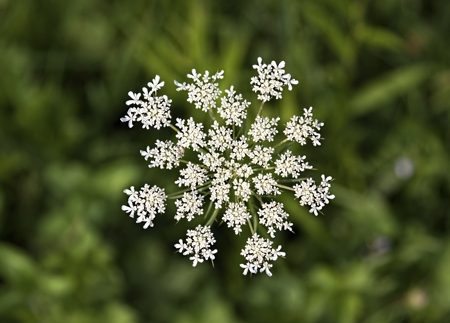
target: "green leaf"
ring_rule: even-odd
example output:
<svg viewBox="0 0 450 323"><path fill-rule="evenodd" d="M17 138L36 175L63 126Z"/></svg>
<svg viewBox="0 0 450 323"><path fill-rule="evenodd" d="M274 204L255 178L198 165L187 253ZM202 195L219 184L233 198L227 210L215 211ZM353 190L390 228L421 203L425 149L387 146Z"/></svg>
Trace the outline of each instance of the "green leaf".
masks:
<svg viewBox="0 0 450 323"><path fill-rule="evenodd" d="M350 103L353 116L356 117L366 114L376 109L381 108L386 104L404 94L416 88L429 77L433 70L432 65L424 63L416 64L417 65L408 66L397 69L382 76L370 83L364 86L353 98Z"/></svg>
<svg viewBox="0 0 450 323"><path fill-rule="evenodd" d="M335 203L340 204L349 211L348 215L350 220L359 231L359 235L369 234L378 235L383 234L389 236L395 235L399 228L394 216L384 197L377 192L362 193L348 189L337 184L333 184L333 192L336 196Z"/></svg>
<svg viewBox="0 0 450 323"><path fill-rule="evenodd" d="M28 282L33 279L36 275L37 270L36 265L32 259L23 251L11 245L4 243L0 243L0 276L6 280L14 284L20 283L24 283Z"/></svg>
<svg viewBox="0 0 450 323"><path fill-rule="evenodd" d="M401 49L404 44L404 40L399 36L387 29L371 26L366 25L361 27L356 30L357 37L366 45L375 48L394 50L396 51Z"/></svg>
<svg viewBox="0 0 450 323"><path fill-rule="evenodd" d="M305 11L309 12L305 16L309 23L318 29L324 37L326 43L330 49L332 51L338 56L343 63L350 65L355 61L356 51L356 47L354 42L347 32L343 30L339 24L335 21L329 13L316 4L306 3L305 6Z"/></svg>

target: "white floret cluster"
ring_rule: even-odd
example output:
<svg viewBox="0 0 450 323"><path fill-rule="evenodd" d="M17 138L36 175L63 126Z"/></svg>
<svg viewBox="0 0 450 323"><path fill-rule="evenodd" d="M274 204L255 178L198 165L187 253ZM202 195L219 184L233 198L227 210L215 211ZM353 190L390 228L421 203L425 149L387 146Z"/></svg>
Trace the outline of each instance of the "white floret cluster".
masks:
<svg viewBox="0 0 450 323"><path fill-rule="evenodd" d="M250 83L253 84L253 91L258 93L258 100L265 102L269 101L273 98L277 99L281 99L284 86L288 86L288 90L292 90L292 85L298 84L297 80L291 78L290 74L285 73L284 66L285 68L285 62L283 61L278 64L274 61L269 64L262 63L262 58L258 57L258 65L253 65L253 68L257 70L258 76L252 77Z"/></svg>
<svg viewBox="0 0 450 323"><path fill-rule="evenodd" d="M272 246L273 242L271 240L262 238L256 232L248 239L244 248L241 252L241 255L244 256L247 261L247 264L240 264L240 267L244 269L243 275L245 275L249 272L253 274L260 272L266 272L267 276L272 276L270 269L274 266L268 261L275 261L279 257L285 257L285 253L280 251L282 246L278 246L277 249L273 249Z"/></svg>
<svg viewBox="0 0 450 323"><path fill-rule="evenodd" d="M164 190L156 186L150 187L147 183L139 191L135 191L133 186L123 191L128 195L128 205L123 205L121 209L130 215L133 219L136 214L137 216L136 223L144 222L144 229L154 226L153 221L158 213L160 214L165 212L165 201L168 197L164 192Z"/></svg>
<svg viewBox="0 0 450 323"><path fill-rule="evenodd" d="M278 130L280 118L271 118L260 115L264 104L272 99L281 99L284 87L291 88L299 82L284 71L285 62L266 64L258 57L258 64L253 66L258 75L251 78L252 88L261 103L259 110L251 123L247 127L249 102L231 86L223 95L218 83L223 77L223 70L211 75L208 71L201 74L194 69L187 76L193 83L175 81L176 91L188 91L188 103L193 103L196 108L209 113L211 120L209 130L191 117L187 119L177 118L175 124L171 124L170 106L172 101L164 95L158 96L157 92L165 85L157 75L141 93L128 92L131 99L125 102L129 107L126 115L120 120L132 127L134 122L141 122L144 129L170 127L176 132L174 140L156 140L155 147L148 147L140 152L151 168L170 169L182 166L175 184L180 187L179 191L166 195L164 189L146 184L139 192L132 187L124 191L128 196L128 204L121 207L132 217L137 217L136 222L144 222L144 228L152 227L157 214L165 213L167 199L174 199L176 211L174 218L177 222L183 219L197 224L194 230L188 230L186 240L180 240L175 246L179 253L188 256L194 266L206 260L214 260L217 250L211 247L216 242L210 227L215 223L223 223L237 235L246 234L250 236L241 253L247 262L240 265L243 269L243 275L264 272L271 277L272 262L285 255L280 246L272 248L273 241L260 235L274 239L277 231L293 231L293 225L283 205L274 199L286 191L291 191L301 206L309 206L309 212L317 215L334 196L329 192L331 177L323 175L319 185L311 178L305 177L304 172L313 168L306 160L306 156L296 155L288 147L294 143L305 145L309 139L314 146L320 145L321 136L319 132L323 124L313 119L312 108L304 109L302 116L294 116L286 124L283 131ZM270 145L283 136L276 145Z"/></svg>
<svg viewBox="0 0 450 323"><path fill-rule="evenodd" d="M193 261L194 268L197 264L209 259L214 260L215 258L216 249L212 250L210 248L216 241L211 231L209 226L198 225L194 230L187 230L187 237L185 243L181 238L178 244L175 244L175 248L184 255L193 255L189 259Z"/></svg>
<svg viewBox="0 0 450 323"><path fill-rule="evenodd" d="M126 105L132 105L132 107L128 109L126 116L120 119L123 122L128 122L129 128L133 127L133 122L141 122L143 128L148 129L151 127L158 129L169 126L171 117L170 112L171 99L170 101L166 95L158 96L155 93L164 86L164 82L159 82L160 77L156 76L153 81L148 83L149 90L144 87L142 93L127 92L131 99L131 100L126 101ZM144 100L140 100L141 94Z"/></svg>

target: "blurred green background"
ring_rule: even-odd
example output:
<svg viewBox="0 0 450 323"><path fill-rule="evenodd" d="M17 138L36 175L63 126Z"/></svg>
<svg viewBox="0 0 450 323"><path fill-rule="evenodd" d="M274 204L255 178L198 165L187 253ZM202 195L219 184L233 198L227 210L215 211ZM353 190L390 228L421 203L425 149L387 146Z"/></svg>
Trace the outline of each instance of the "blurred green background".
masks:
<svg viewBox="0 0 450 323"><path fill-rule="evenodd" d="M212 1L82 0L68 1L0 0L0 322L209 322L367 322L450 322L450 109L450 1L392 0ZM337 196L320 217L314 217L288 195L283 200L297 232L278 235L275 244L282 244L288 256L275 262L271 279L263 274L242 277L240 252L245 237L238 238L223 226L214 229L219 250L214 269L208 262L193 268L187 258L175 253L173 245L192 226L183 221L174 226L172 202L165 215L157 218L154 228L144 230L120 210L126 199L123 189L132 185L155 184L173 192L177 172L149 169L138 151L173 133L168 130L143 130L138 125L131 130L118 119L126 113L127 91L137 92L158 73L166 83L163 92L173 99L173 117L192 115L199 121L203 115L186 102L186 93L176 93L173 79L184 81L191 70L226 70L221 89L232 85L257 107L256 97L248 83L258 55L267 62L285 60L288 72L300 83L280 101L269 103L266 114L280 115L282 122L312 105L317 119L324 121L322 146L301 148L311 163L322 173L333 176L332 192Z"/></svg>

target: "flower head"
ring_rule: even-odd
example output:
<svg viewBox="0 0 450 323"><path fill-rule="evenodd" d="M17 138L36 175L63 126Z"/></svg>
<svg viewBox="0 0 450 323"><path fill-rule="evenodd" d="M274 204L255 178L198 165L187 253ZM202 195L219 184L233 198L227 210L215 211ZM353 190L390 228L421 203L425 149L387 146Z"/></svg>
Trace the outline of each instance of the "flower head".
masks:
<svg viewBox="0 0 450 323"><path fill-rule="evenodd" d="M174 201L177 208L177 212L174 218L178 221L181 219L186 217L187 221L190 221L194 219L195 215L199 215L203 214L203 196L198 194L196 191L184 192L183 197Z"/></svg>
<svg viewBox="0 0 450 323"><path fill-rule="evenodd" d="M327 204L328 204L330 199L334 199L335 195L329 194L329 188L332 186L328 183L333 179L330 176L326 177L323 174L321 183L317 187L314 180L310 178L301 182L293 187L295 193L295 197L300 199L299 200L300 205L306 205L310 206L309 212L317 216L319 211Z"/></svg>
<svg viewBox="0 0 450 323"><path fill-rule="evenodd" d="M261 208L258 212L260 223L268 228L268 232L272 238L275 238L275 234L276 230L287 230L292 231L291 227L294 225L290 222L286 221L289 216L283 209L283 204L278 202L272 201L269 203L264 203Z"/></svg>
<svg viewBox="0 0 450 323"><path fill-rule="evenodd" d="M278 130L279 117L269 118L261 114L264 103L274 98L280 100L284 87L290 89L299 82L285 72L285 62L265 64L260 57L254 67L258 75L250 79L252 88L261 102L260 108L255 117L249 117L248 109L250 102L246 100L231 86L223 95L218 83L223 77L223 70L212 75L207 71L202 74L193 69L187 76L191 83L175 82L178 91L187 91L187 101L194 104L196 108L209 113L211 121L206 127L191 117L187 119L177 118L175 124L171 124L169 107L171 102L166 96L157 96L164 84L157 75L141 93L128 92L130 99L125 102L130 107L122 120L132 127L134 122L141 122L145 128L153 127L157 129L168 126L176 132L174 141L157 139L154 148L148 147L140 152L151 168L170 169L180 167L179 176L175 183L181 190L167 195L160 187L146 185L138 192L132 187L124 191L128 196L128 203L121 208L132 217L137 216L137 222L144 222L144 228L152 227L156 214L164 213L166 199L175 199L176 213L174 217L176 221L199 222L204 218L205 223L187 231L186 240L180 239L175 246L179 253L189 257L194 266L207 260L214 260L217 250L211 247L216 242L210 227L215 223L223 223L237 234L246 234L250 236L241 254L247 261L240 265L244 270L242 274L264 272L270 276L274 260L285 255L280 246L272 248L273 241L261 237L258 232L265 231L273 240L278 231L293 231L293 225L282 203L274 200L286 191L293 193L300 205L309 207L309 211L317 215L334 196L329 192L331 177L323 175L319 185L311 178L305 176L305 172L312 169L305 156L293 154L294 143L298 143L300 147L311 141L314 146L320 145L320 129L324 124L312 119L312 108L304 109L303 116L293 116L282 131ZM195 158L188 161L186 156Z"/></svg>
<svg viewBox="0 0 450 323"><path fill-rule="evenodd" d="M206 135L202 130L204 125L200 123L195 123L192 117L187 120L182 119L178 118L176 124L176 126L181 130L175 135L179 140L178 145L185 148L191 148L195 151L197 151L202 147L206 145L205 139Z"/></svg>
<svg viewBox="0 0 450 323"><path fill-rule="evenodd" d="M313 121L312 116L312 106L308 109L304 109L304 113L302 117L293 116L286 126L284 133L287 137L288 140L295 141L301 144L301 145L305 145L308 138L311 140L314 146L320 145L320 133L316 132L316 130L319 132L324 123L320 123L316 120Z"/></svg>
<svg viewBox="0 0 450 323"><path fill-rule="evenodd" d="M138 217L137 218L136 223L144 222L144 228L153 227L153 221L155 218L156 214L165 212L165 201L167 197L163 189L156 186L151 187L146 183L139 192L135 191L133 186L129 189L123 190L128 196L128 206L122 206L122 210L123 210L131 215L129 216L134 218L135 212Z"/></svg>
<svg viewBox="0 0 450 323"><path fill-rule="evenodd" d="M247 114L247 109L251 103L243 99L242 96L243 95L235 93L234 86L231 86L229 90L225 90L225 93L227 93L227 96L221 98L221 105L218 109L219 114L225 121L226 125L232 125L241 126Z"/></svg>
<svg viewBox="0 0 450 323"><path fill-rule="evenodd" d="M313 169L308 163L304 161L307 156L294 156L290 150L287 150L285 153L281 154L275 162L276 167L275 169L275 173L283 177L288 177L289 175L293 178L298 178L302 172L306 169Z"/></svg>
<svg viewBox="0 0 450 323"><path fill-rule="evenodd" d="M147 162L149 158L150 160L149 168L157 167L162 169L166 168L171 169L179 166L180 160L183 155L184 151L181 146L176 146L170 141L164 141L156 140L156 148L151 149L148 145L146 150L141 150L140 152Z"/></svg>
<svg viewBox="0 0 450 323"><path fill-rule="evenodd" d="M268 262L272 261L276 261L278 257L285 257L285 253L280 251L282 249L279 245L277 249L273 249L272 246L273 242L268 239L261 238L256 232L252 237L248 238L247 242L244 248L241 252L241 255L246 259L247 263L243 264L240 264L240 267L244 269L243 275L246 275L249 271L252 275L258 273L258 269L261 272L266 272L267 276L272 276L270 269L274 265Z"/></svg>
<svg viewBox="0 0 450 323"><path fill-rule="evenodd" d="M278 131L276 128L278 122L281 118L275 118L269 119L268 117L262 118L264 117L257 116L254 123L251 126L249 133L251 135L254 142L267 141L273 141L275 136Z"/></svg>
<svg viewBox="0 0 450 323"><path fill-rule="evenodd" d="M227 223L228 227L232 227L236 235L243 231L242 230L242 226L246 224L251 217L250 213L248 212L247 208L243 202L230 202L227 209L224 214L223 221Z"/></svg>
<svg viewBox="0 0 450 323"><path fill-rule="evenodd" d="M156 76L154 80L148 84L150 88L149 92L147 88L143 88L143 96L144 100L140 100L141 93L136 94L131 91L128 93L132 100L125 101L127 105L132 105L132 107L128 109L127 115L119 120L123 122L128 122L129 128L133 127L133 122L141 122L143 128L148 129L151 127L158 129L169 126L171 117L170 112L171 99L170 101L166 95L160 96L156 96L156 91L162 88L164 82L159 83L159 76Z"/></svg>
<svg viewBox="0 0 450 323"><path fill-rule="evenodd" d="M218 83L213 83L216 81L223 78L223 71L218 72L214 75L210 76L208 71L205 71L202 78L202 74L197 73L195 69L193 69L192 74L188 74L187 77L193 80L194 82L190 84L184 83L178 83L176 80L175 83L178 87L177 86L177 91L182 91L180 90L188 91L188 103L194 103L196 108L205 111L205 112L216 107L216 101L219 97L222 92L218 87Z"/></svg>
<svg viewBox="0 0 450 323"><path fill-rule="evenodd" d="M209 226L203 226L199 225L193 230L187 230L187 237L185 242L180 239L178 244L175 244L175 248L184 255L193 255L189 258L193 263L193 268L199 263L201 263L205 260L214 260L215 258L216 249L212 250L210 248L216 241L211 231Z"/></svg>
<svg viewBox="0 0 450 323"><path fill-rule="evenodd" d="M258 57L258 65L253 65L253 68L257 70L259 76L252 77L250 83L253 84L253 91L258 93L258 99L264 102L268 101L272 98L281 99L282 95L283 87L287 85L289 90L292 90L292 85L298 84L298 80L292 79L290 74L285 74L284 68L285 62L283 61L278 64L273 60L270 64L266 64L262 62L262 58Z"/></svg>

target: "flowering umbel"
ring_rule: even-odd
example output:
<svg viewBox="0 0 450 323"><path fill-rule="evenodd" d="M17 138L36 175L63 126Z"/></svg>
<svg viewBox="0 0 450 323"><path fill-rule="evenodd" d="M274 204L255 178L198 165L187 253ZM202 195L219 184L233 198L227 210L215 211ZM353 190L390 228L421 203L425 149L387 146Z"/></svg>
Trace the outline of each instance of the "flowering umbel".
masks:
<svg viewBox="0 0 450 323"><path fill-rule="evenodd" d="M284 71L285 62L266 64L258 57L258 64L253 66L258 75L250 79L261 105L251 125L247 127L247 110L250 105L232 86L222 95L218 82L223 76L223 71L210 75L208 71L200 75L194 68L187 76L192 83L174 81L178 91L188 91L188 103L193 103L196 108L209 113L211 120L211 127L207 130L202 123L196 123L192 117L188 119L177 118L175 124L171 123L170 105L172 101L165 95L158 96L157 92L165 85L157 75L140 93L128 92L131 99L125 102L130 107L121 121L127 122L130 128L139 121L144 129L170 127L176 132L176 140L156 141L154 148L148 147L140 152L151 168L172 169L183 165L175 182L182 190L166 195L163 188L146 184L138 192L132 187L124 191L128 196L128 203L121 208L138 222L144 222L144 228L153 227L156 215L164 213L167 199L175 199L176 213L173 219L199 222L198 217L204 215L205 222L188 231L185 240L180 239L175 246L179 253L190 257L194 266L208 259L214 260L217 250L213 248L215 240L210 226L216 222L223 222L237 234L249 231L249 239L240 254L246 259L242 265L244 275L264 272L271 277L272 262L285 255L280 246L272 247L273 241L260 235L274 239L277 232L285 230L293 231L289 216L282 203L275 201L276 197L286 191L292 191L301 206L309 206L309 212L317 216L321 209L335 196L329 193L331 177L323 175L318 185L312 178L302 177L304 171L312 168L306 160L306 156L296 156L288 147L294 142L305 145L309 139L315 147L321 144L320 130L323 124L313 119L312 108L304 109L303 116L293 116L281 132L286 136L275 145L269 145L277 139L279 118L269 118L261 115L264 103L274 99L281 99L284 88L292 89L299 82ZM183 159L189 150L194 158L190 161Z"/></svg>

